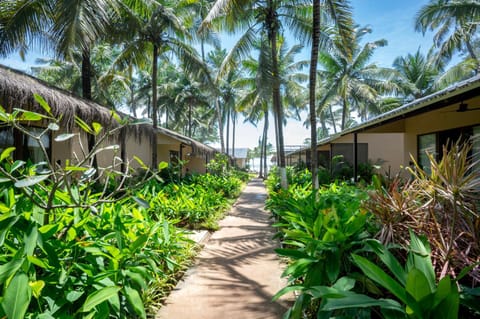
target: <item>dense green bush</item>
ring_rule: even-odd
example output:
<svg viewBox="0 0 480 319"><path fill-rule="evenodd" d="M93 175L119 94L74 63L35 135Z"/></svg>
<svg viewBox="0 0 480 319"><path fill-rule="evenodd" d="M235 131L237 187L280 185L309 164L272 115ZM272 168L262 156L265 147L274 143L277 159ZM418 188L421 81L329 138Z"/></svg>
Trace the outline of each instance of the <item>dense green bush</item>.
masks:
<svg viewBox="0 0 480 319"><path fill-rule="evenodd" d="M126 169L98 169L90 165L95 154L105 150L116 151L119 147L114 145L103 148L99 146L120 129L131 124L112 113L112 117L119 126L106 131L97 123L88 124L77 118L74 122L85 132L95 135L97 143L81 160L66 163L61 168L51 162L41 136L59 130L59 125L44 100L37 96L37 100L47 115L16 109L11 115L0 107L0 125L10 126L37 141L47 161L40 163L28 163L11 158L15 148L11 147L1 151L0 159L0 317L12 319L33 318L146 318L149 310L155 308L192 259L195 245L178 225L192 225L217 215L226 206L227 198L237 195L242 183L237 178L219 177L200 177L190 183L166 184L139 159L134 159L143 167L142 175L135 175L129 161L116 163ZM39 135L32 135L23 124L42 120L50 125ZM79 134L60 134L54 140L59 143L79 138ZM165 168L167 163L161 163L157 169ZM224 185L227 193L219 191Z"/></svg>

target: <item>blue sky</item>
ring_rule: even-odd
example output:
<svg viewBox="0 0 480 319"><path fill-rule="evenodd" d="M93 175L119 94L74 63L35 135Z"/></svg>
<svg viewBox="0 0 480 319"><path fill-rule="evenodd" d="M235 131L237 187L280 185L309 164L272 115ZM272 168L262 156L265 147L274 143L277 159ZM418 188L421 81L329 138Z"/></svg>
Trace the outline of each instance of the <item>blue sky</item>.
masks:
<svg viewBox="0 0 480 319"><path fill-rule="evenodd" d="M428 33L425 37L420 33L414 31L414 18L419 9L430 1L426 0L350 0L354 10L354 21L361 26L369 25L373 29L372 33L364 37L364 41L373 41L385 38L388 42L388 46L378 49L371 61L381 66L390 67L395 57L415 52L419 47L422 52L427 52L432 44L432 35ZM250 124L239 123L237 127L237 138L235 143L237 147L255 147L262 132L262 122L256 127ZM301 122L289 120L284 132L286 145L297 145L302 144L305 138L309 137L310 133L302 124L303 118ZM6 59L0 59L0 63L24 71L29 71L29 67L39 55L34 52L27 56L27 63L22 62L18 55L13 55ZM273 127L269 133L269 140L275 145Z"/></svg>

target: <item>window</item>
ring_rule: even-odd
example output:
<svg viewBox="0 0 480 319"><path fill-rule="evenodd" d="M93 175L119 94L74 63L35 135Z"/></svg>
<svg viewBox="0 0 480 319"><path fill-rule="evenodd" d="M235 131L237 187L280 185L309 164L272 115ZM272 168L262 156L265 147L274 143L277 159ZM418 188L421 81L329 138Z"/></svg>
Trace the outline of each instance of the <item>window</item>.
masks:
<svg viewBox="0 0 480 319"><path fill-rule="evenodd" d="M354 143L336 143L332 145L332 158L338 156L343 156L343 161L353 165L354 161ZM358 163L368 163L368 143L357 143L357 159Z"/></svg>
<svg viewBox="0 0 480 319"><path fill-rule="evenodd" d="M30 136L24 136L24 140L23 143L26 153L25 159L30 159L33 163L37 163L48 160L45 155L41 148L40 144L41 143L46 149L47 153L49 153L50 147L50 137L47 133L41 136L40 143L38 141ZM29 128L30 133L35 136L39 136L45 129L37 128Z"/></svg>
<svg viewBox="0 0 480 319"><path fill-rule="evenodd" d="M170 164L172 164L174 166L178 164L179 162L179 152L177 151L170 150L169 155Z"/></svg>
<svg viewBox="0 0 480 319"><path fill-rule="evenodd" d="M29 160L34 163L36 163L48 160L41 148L39 142L35 139L9 127L9 128L0 129L0 152L9 147L15 147L14 156L15 159L25 160ZM50 134L44 134L41 138L41 142L45 148L47 155L50 155ZM45 129L31 127L28 132L35 136L39 136Z"/></svg>
<svg viewBox="0 0 480 319"><path fill-rule="evenodd" d="M471 140L472 140L472 156L473 160L476 164L474 168L475 171L480 172L480 126L477 126L473 127L473 132Z"/></svg>
<svg viewBox="0 0 480 319"><path fill-rule="evenodd" d="M430 174L431 170L429 158L428 158L427 154L432 154L436 159L437 155L437 135L434 133L428 134L418 136L418 163L423 170Z"/></svg>
<svg viewBox="0 0 480 319"><path fill-rule="evenodd" d="M14 142L13 129L11 128L2 128L4 129L0 129L0 152L2 152L6 148L14 146Z"/></svg>

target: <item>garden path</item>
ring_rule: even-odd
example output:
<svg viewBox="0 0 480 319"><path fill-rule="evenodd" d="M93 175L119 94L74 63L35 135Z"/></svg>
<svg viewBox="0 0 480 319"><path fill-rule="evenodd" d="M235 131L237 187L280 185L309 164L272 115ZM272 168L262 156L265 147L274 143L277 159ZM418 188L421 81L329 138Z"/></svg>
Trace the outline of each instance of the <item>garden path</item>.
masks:
<svg viewBox="0 0 480 319"><path fill-rule="evenodd" d="M226 218L220 222L220 229L212 235L199 255L197 264L187 272L185 277L168 297L165 304L156 315L156 319L235 319L280 318L290 305L288 299L281 299L276 302L272 302L272 296L286 284L281 278L283 266L273 250L278 246L278 242L272 239L274 233L268 213L263 209L266 197L266 192L262 179L253 179L248 184Z"/></svg>

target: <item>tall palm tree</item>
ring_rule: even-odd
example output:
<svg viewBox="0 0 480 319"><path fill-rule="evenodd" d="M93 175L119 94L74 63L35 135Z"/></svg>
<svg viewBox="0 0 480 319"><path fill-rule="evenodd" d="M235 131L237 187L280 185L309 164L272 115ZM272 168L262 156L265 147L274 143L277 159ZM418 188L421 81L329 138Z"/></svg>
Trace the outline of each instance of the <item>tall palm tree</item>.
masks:
<svg viewBox="0 0 480 319"><path fill-rule="evenodd" d="M283 27L288 27L294 36L306 38L309 25L307 15L309 6L307 0L248 0L217 0L202 24L201 30L210 26L216 18L222 18L217 20L225 31L233 33L239 30L244 30L243 34L227 56L224 63L225 68L231 67L250 52L256 39L260 37L267 37L269 46L272 66L271 70L272 78L271 84L272 90L272 102L274 113L274 122L276 130L277 152L278 164L282 178L282 187L286 188L287 184L286 178L283 127L283 111L281 95L277 54L277 41Z"/></svg>
<svg viewBox="0 0 480 319"><path fill-rule="evenodd" d="M272 110L271 105L271 62L270 51L266 41L255 43L258 53L258 57L251 56L243 61L242 65L245 71L245 76L237 81L236 85L242 93L241 98L237 105L238 109L244 114L246 120L256 125L259 121L263 120L264 124L261 142L262 155L266 155L267 137L269 122L269 111ZM302 46L298 45L288 48L283 39L279 40L278 59L280 82L280 88L282 92L282 104L286 106L285 112L286 116L298 118L299 106L306 105L306 94L303 83L307 81L308 76L302 72L309 62L305 61L296 61L296 56L301 52Z"/></svg>
<svg viewBox="0 0 480 319"><path fill-rule="evenodd" d="M146 53L149 52L152 63L151 79L152 105L152 109L151 113L154 131L158 126L158 102L157 98L158 72L158 63L160 57L168 58L169 55L174 55L183 66L186 71L193 73L203 71L203 75L207 73L205 65L203 64L194 48L186 40L189 36L187 30L183 25L181 14L186 12L184 10L190 5L190 1L148 1L144 0L134 1L129 1L125 0L127 5L123 6L124 13L125 17L123 27L123 33L129 40L125 45L120 58L118 59L119 63L125 65L127 60L134 63L142 64ZM152 163L153 167L157 167L157 137L155 133L152 137Z"/></svg>
<svg viewBox="0 0 480 319"><path fill-rule="evenodd" d="M478 26L480 22L480 2L476 1L460 0L431 0L428 4L423 6L417 14L415 20L415 26L416 30L425 33L428 29L437 31L434 37L434 45L439 48L439 55L450 59L455 51L466 51L470 57L476 64L476 72L480 72L480 62L479 57L474 47L473 42L478 36Z"/></svg>
<svg viewBox="0 0 480 319"><path fill-rule="evenodd" d="M407 102L416 99L434 92L437 78L444 71L443 66L437 63L433 56L432 51L429 52L428 56L423 55L418 49L417 52L413 54L408 54L405 56L400 56L395 59L393 63L393 67L400 75L399 80L404 93L404 100Z"/></svg>
<svg viewBox="0 0 480 319"><path fill-rule="evenodd" d="M316 92L318 52L321 43L327 43L329 38L324 36L322 42L321 21L321 7L323 6L324 20L331 21L333 25L337 28L340 39L348 48L348 42L351 42L352 28L353 22L351 10L348 1L340 0L313 0L313 22L312 41L310 65L309 80L309 113L311 132L310 142L311 148L311 162L312 184L314 190L318 188L317 168L318 164L317 147L317 123Z"/></svg>
<svg viewBox="0 0 480 319"><path fill-rule="evenodd" d="M398 90L398 86L392 81L394 73L392 69L378 67L377 65L368 63L375 49L387 45L386 40L378 40L373 42L369 42L361 46L360 43L362 36L371 31L368 27L357 28L353 39L346 48L345 44L335 40L332 48L330 52L322 51L319 56L319 61L322 68L319 72L321 76L327 83L328 88L319 104L320 108L327 106L332 100L337 99L341 103L342 111L342 118L340 126L341 130L345 129L351 111L357 107L366 105L360 101L375 102L380 93ZM360 109L359 114L367 114Z"/></svg>

